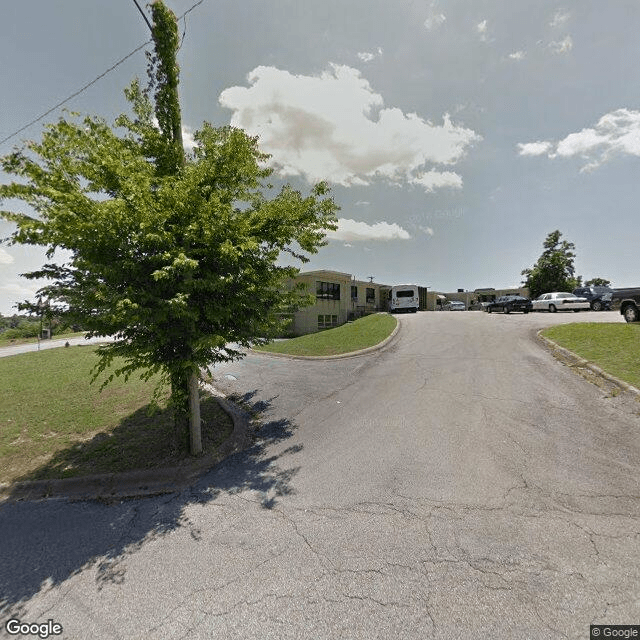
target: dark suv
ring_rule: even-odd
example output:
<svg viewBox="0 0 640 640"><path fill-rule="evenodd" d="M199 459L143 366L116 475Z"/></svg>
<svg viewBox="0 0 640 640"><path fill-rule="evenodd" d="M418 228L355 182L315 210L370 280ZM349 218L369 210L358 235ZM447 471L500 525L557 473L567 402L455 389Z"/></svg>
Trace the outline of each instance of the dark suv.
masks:
<svg viewBox="0 0 640 640"><path fill-rule="evenodd" d="M582 297L589 300L591 309L595 311L610 310L613 291L611 288L603 286L588 286L574 289L572 293L576 296Z"/></svg>
<svg viewBox="0 0 640 640"><path fill-rule="evenodd" d="M508 314L513 311L520 311L526 314L532 310L532 302L527 298L515 295L504 296L499 297L487 305L486 310L489 314L495 311L501 311L506 314Z"/></svg>

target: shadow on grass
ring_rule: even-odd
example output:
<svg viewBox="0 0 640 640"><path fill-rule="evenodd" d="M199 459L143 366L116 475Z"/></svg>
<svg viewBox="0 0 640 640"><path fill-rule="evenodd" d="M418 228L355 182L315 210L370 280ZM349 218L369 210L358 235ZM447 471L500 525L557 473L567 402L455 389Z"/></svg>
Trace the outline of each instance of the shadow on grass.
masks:
<svg viewBox="0 0 640 640"><path fill-rule="evenodd" d="M291 482L300 467L280 468L281 461L301 450L301 445L290 447L278 455L269 455L268 448L291 437L297 427L286 419L276 419L265 423L255 432L253 442L248 448L225 459L191 488L177 493L152 498L118 501L50 501L5 503L0 507L0 616L20 617L30 599L37 594L57 587L76 574L89 571L95 574L96 589L125 582L127 558L148 543L180 528L192 526L183 510L194 503L208 504L225 494L254 490L260 493L262 508L272 509L281 496L293 493ZM269 409L271 403L256 400L256 391L237 398L253 413ZM67 464L67 459L52 461L52 466ZM191 538L198 544L197 531L191 531ZM101 443L94 443L90 447L99 447Z"/></svg>
<svg viewBox="0 0 640 640"><path fill-rule="evenodd" d="M182 462L193 460L189 455L186 440L180 450L175 445L173 415L170 409L154 409L148 405L123 418L113 430L96 434L90 440L75 444L55 453L49 461L36 469L18 477L15 481L54 479L105 473L112 473L172 466L178 466ZM228 437L233 429L233 422L221 408L215 398L209 396L201 398L202 437L204 453L215 453L218 445Z"/></svg>

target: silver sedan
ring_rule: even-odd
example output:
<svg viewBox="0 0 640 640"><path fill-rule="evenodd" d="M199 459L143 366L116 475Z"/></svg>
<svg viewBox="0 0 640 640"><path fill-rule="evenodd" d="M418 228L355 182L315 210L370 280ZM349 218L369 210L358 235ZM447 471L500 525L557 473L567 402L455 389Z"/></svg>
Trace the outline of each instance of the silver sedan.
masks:
<svg viewBox="0 0 640 640"><path fill-rule="evenodd" d="M567 292L554 292L543 294L531 302L533 303L532 311L546 311L553 312L565 310L571 310L577 312L590 309L590 302L585 298L579 297Z"/></svg>

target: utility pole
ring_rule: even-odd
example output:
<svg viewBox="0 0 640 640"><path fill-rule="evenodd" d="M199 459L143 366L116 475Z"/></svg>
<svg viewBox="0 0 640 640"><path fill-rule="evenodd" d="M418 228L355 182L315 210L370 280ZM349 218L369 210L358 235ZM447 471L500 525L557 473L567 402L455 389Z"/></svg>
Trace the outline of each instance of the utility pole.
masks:
<svg viewBox="0 0 640 640"><path fill-rule="evenodd" d="M179 79L179 70L176 59L179 42L176 16L164 4L161 0L154 0L151 6L153 24L150 24L136 0L133 0L150 28L155 47L155 79L156 83L155 102L156 117L160 128L168 144L161 169L168 174L175 174L185 165L186 161L183 144L181 118L178 89ZM186 380L172 379L172 394L177 391L179 397L183 390L174 388L186 383L188 399L189 433L190 454L195 455L202 453L201 420L199 390L199 372L196 366L186 373ZM180 431L182 422L181 410L177 410L176 427ZM188 255L188 246L184 252Z"/></svg>

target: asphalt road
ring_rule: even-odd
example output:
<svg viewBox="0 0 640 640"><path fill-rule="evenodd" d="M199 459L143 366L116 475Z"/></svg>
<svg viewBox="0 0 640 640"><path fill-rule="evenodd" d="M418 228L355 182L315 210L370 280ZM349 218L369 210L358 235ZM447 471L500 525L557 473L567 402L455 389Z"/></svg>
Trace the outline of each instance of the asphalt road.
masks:
<svg viewBox="0 0 640 640"><path fill-rule="evenodd" d="M70 346L81 345L98 344L111 341L111 338L107 337L86 338L82 336L45 340L41 340L40 342L26 343L15 345L11 345L0 347L0 357L4 357L37 351L64 347L67 342Z"/></svg>
<svg viewBox="0 0 640 640"><path fill-rule="evenodd" d="M190 490L169 496L111 504L61 501L0 506L0 620L14 615L24 622L59 622L65 638L244 639L293 638L406 639L587 639L590 623L640 624L640 403L624 394L614 397L556 360L535 338L535 329L564 321L623 321L614 313L497 315L475 312L441 312L401 316L402 328L392 346L377 354L335 361L292 361L257 355L214 369L218 385L241 395L262 416L254 447L227 460Z"/></svg>

